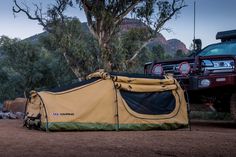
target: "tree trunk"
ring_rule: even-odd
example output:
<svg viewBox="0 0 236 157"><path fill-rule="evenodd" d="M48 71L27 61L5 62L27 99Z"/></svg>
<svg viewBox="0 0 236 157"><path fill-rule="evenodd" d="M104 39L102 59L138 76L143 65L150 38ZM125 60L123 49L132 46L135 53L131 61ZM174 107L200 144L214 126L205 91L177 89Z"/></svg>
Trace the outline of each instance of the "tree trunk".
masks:
<svg viewBox="0 0 236 157"><path fill-rule="evenodd" d="M110 58L111 54L110 55L109 49L102 49L101 51L102 55L103 69L108 72L111 71L111 67L112 63Z"/></svg>
<svg viewBox="0 0 236 157"><path fill-rule="evenodd" d="M99 43L100 47L101 47L101 51L102 65L104 70L108 72L110 72L112 69L112 60L111 58L112 54L111 50L112 51L109 46L108 43L106 43L101 40Z"/></svg>
<svg viewBox="0 0 236 157"><path fill-rule="evenodd" d="M68 65L72 71L79 81L83 80L81 79L81 75L80 72L79 67L75 66L72 66L68 57L66 54L66 52L64 52L63 55Z"/></svg>

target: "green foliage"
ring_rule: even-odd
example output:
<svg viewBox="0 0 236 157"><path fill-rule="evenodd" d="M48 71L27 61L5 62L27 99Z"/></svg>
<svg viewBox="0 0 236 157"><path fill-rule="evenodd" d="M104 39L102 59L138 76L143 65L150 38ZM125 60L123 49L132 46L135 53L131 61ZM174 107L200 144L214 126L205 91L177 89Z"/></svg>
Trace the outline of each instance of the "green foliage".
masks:
<svg viewBox="0 0 236 157"><path fill-rule="evenodd" d="M17 40L19 39L11 39L7 37L3 36L0 40L1 47L3 54L3 59L0 60L1 69L0 70L1 75L0 84L1 88L0 89L0 101L7 99L11 99L19 96L23 96L31 90L44 89L53 88L51 87L59 86L68 82L73 79L71 73L67 67L63 65L63 61L59 58L42 47L42 45L34 45L28 42Z"/></svg>
<svg viewBox="0 0 236 157"><path fill-rule="evenodd" d="M171 56L165 52L164 48L160 45L154 45L156 46L146 48L142 50L140 54L136 59L136 60L133 65L128 67L127 71L131 72L142 73L143 73L144 68L144 64L148 62L156 60L157 61L162 61L167 59L171 59L173 57Z"/></svg>
<svg viewBox="0 0 236 157"><path fill-rule="evenodd" d="M180 58L187 57L187 53L186 55L182 50L178 49L180 50L177 50L175 54L175 58Z"/></svg>
<svg viewBox="0 0 236 157"><path fill-rule="evenodd" d="M167 54L166 54L164 49L162 46L158 45L152 46L148 46L142 49L141 52L132 64L126 62L127 60L133 56L136 51L138 51L144 40L145 42L146 38L148 38L149 34L147 29L143 28L136 28L132 29L127 32L125 32L119 36L115 37L116 38L112 40L112 47L113 55L112 62L115 67L114 69L118 69L116 70L119 71L143 73L143 67L145 63L155 60L162 60L167 59L172 57Z"/></svg>
<svg viewBox="0 0 236 157"><path fill-rule="evenodd" d="M149 35L147 29L139 28L134 28L123 34L121 38L122 42L122 47L125 52L124 52L126 60L127 60L133 56L135 51L139 50L139 49L142 45L143 42L146 41Z"/></svg>
<svg viewBox="0 0 236 157"><path fill-rule="evenodd" d="M151 58L154 59L159 60L163 60L167 58L167 54L166 56L165 51L163 47L159 45L152 47L152 54L153 54Z"/></svg>

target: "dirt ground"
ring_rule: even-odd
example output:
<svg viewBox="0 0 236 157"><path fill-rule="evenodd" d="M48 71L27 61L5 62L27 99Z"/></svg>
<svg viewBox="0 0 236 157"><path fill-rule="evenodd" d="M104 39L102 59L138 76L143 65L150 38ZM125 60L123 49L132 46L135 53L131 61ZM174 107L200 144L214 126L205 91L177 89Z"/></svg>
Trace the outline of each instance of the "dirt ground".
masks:
<svg viewBox="0 0 236 157"><path fill-rule="evenodd" d="M231 122L207 122L195 121L192 125L192 132L188 129L184 129L172 131L127 131L113 132L109 131L89 132L51 132L47 133L42 131L30 130L22 127L21 121L17 120L0 120L0 157L21 157L25 156L32 157L66 157L89 156L110 156L108 157L119 156L125 157L136 156L144 157L153 156L208 156L236 156L236 125Z"/></svg>

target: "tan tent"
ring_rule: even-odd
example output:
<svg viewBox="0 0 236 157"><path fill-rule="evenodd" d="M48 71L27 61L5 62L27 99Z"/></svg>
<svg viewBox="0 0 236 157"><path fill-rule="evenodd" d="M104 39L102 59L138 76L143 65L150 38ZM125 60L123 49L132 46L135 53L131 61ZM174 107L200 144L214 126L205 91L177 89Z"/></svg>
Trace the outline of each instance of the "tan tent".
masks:
<svg viewBox="0 0 236 157"><path fill-rule="evenodd" d="M188 125L187 107L183 91L176 80L173 78L166 76L162 78L142 75L124 75L110 74L102 72L97 72L88 76L88 80L80 82L69 88L53 89L55 90L38 92L32 91L30 98L27 104L26 111L25 125L29 127L37 127L42 129L51 131L56 130L139 130L162 129L176 129L176 128Z"/></svg>

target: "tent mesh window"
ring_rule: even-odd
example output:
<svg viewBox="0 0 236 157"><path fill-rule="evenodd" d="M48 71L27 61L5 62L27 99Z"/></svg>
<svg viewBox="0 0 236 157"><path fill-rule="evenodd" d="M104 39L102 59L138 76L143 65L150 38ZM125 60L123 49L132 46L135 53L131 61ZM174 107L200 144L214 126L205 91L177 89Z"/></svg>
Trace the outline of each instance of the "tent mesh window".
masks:
<svg viewBox="0 0 236 157"><path fill-rule="evenodd" d="M72 89L78 87L88 84L92 83L100 79L101 78L91 78L93 79L85 80L71 84L60 87L57 87L53 89L48 90L48 91L53 92L63 92L63 91Z"/></svg>
<svg viewBox="0 0 236 157"><path fill-rule="evenodd" d="M121 95L126 102L129 107L134 111L141 114L157 115L170 114L174 110L176 105L176 101L174 96L171 91L157 92L148 92L150 93L144 92L146 93L140 92L132 92L121 90L120 91Z"/></svg>
<svg viewBox="0 0 236 157"><path fill-rule="evenodd" d="M165 79L165 77L164 76L149 74L145 74L131 73L121 73L111 72L110 75L113 76L121 76L133 78L141 78L156 79Z"/></svg>

